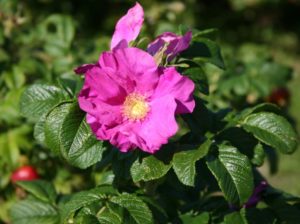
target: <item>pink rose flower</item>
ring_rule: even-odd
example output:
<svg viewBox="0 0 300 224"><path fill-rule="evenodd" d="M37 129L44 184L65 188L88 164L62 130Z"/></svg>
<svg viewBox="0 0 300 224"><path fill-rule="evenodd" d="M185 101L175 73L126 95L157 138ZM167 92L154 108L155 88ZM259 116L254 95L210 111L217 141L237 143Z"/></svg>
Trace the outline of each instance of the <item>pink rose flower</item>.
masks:
<svg viewBox="0 0 300 224"><path fill-rule="evenodd" d="M178 128L175 118L175 114L190 113L193 111L195 104L193 97L194 83L189 79L179 74L174 67L164 68L158 67L153 57L148 53L142 50L129 47L130 42L136 39L141 29L144 18L143 8L137 3L137 4L126 13L117 23L111 42L111 51L102 53L98 63L94 64L86 64L74 69L77 74L85 73L85 82L78 98L79 104L81 109L87 112L87 122L99 140L108 140L113 145L117 147L123 152L139 148L146 152L153 153L160 149L161 145L166 144L169 138L177 132ZM159 40L163 40L164 44L169 41L167 52L174 57L181 51L187 48L190 40L191 33L181 37L168 33L159 37ZM155 53L160 50L160 46L154 42L151 53ZM157 51L154 50L154 46L157 47Z"/></svg>
<svg viewBox="0 0 300 224"><path fill-rule="evenodd" d="M161 50L166 46L166 49L164 53L167 57L168 61L170 61L174 59L179 53L185 50L189 47L192 37L192 32L190 31L183 36L179 36L175 34L170 32L166 32L156 38L153 42L148 45L148 47L147 51L152 55L154 55Z"/></svg>
<svg viewBox="0 0 300 224"><path fill-rule="evenodd" d="M157 151L162 145L167 143L169 138L177 132L178 128L175 118L175 114L190 113L193 111L195 104L193 97L194 83L189 79L179 74L174 67L166 68L158 67L152 56L146 52L136 48L122 48L116 49L111 52L104 52L100 57L98 65L88 69L85 75L85 83L78 97L80 108L87 112L87 120L98 139L103 140L107 140L123 152L138 148L146 152L153 153Z"/></svg>

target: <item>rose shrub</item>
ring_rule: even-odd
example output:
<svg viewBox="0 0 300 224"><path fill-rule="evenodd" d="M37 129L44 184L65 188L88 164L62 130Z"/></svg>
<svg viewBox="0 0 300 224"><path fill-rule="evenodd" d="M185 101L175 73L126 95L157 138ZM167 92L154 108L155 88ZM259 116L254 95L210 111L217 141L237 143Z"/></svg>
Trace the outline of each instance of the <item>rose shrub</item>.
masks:
<svg viewBox="0 0 300 224"><path fill-rule="evenodd" d="M36 42L32 48L36 54L23 63L32 65L25 73L44 71L47 78L28 80L26 87L21 78L17 83L6 81L6 89L10 84L19 86L18 95L22 117L12 117L18 128L14 133L23 137L18 139L25 149L36 148L27 154L33 164L39 167L39 179L18 181L13 174L13 183L28 193L25 199L17 199L9 190L3 190L5 199L11 201L8 220L15 224L66 223L229 223L296 223L299 218L299 198L272 187L258 170L267 157L272 167L272 154L291 154L297 149L298 137L284 110L269 102L264 102L275 87L279 87L291 78L291 69L262 57L236 57L225 49L226 57L225 63L219 45L214 38L216 29L198 30L180 26L177 33L169 32L160 33L153 39L143 41L144 34L141 30L145 19L143 7L137 2L116 24L110 43L95 49L93 53L80 55L74 41L75 25L71 18L58 15L50 16L40 23L33 38L40 40L42 44ZM18 67L22 64L19 60L11 69L11 73L19 77ZM26 136L33 131L35 142L26 142ZM34 65L37 59L44 60L43 66ZM263 74L254 72L253 68L263 69ZM16 160L9 169L13 170L18 167ZM3 185L4 189L8 186L9 178ZM15 150L19 160L20 150ZM24 164L29 164L26 157ZM8 167L4 162L2 167Z"/></svg>

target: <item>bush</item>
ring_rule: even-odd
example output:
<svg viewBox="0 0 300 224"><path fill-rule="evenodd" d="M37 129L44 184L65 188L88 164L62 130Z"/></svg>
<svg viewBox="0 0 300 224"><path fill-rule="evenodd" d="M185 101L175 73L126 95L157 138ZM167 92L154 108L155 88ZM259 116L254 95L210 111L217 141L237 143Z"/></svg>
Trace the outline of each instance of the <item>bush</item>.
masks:
<svg viewBox="0 0 300 224"><path fill-rule="evenodd" d="M286 88L287 82L292 79L293 68L276 60L266 46L250 43L242 43L239 47L217 41L218 29L192 29L183 25L177 26L176 15L186 13L189 19L194 19L190 10L184 11L185 5L178 2L157 4L151 4L140 35L138 35L142 25L142 8L137 4L119 21L110 46L111 38L105 34L111 32L118 18L114 15L106 19L107 12L102 7L101 28L104 36L97 36L98 30L92 21L95 17L94 11L98 3L91 7L79 2L62 1L59 5L53 1L23 3L16 1L2 1L0 5L0 66L4 68L0 78L0 129L0 176L1 207L0 220L5 223L180 223L296 223L299 219L299 198L271 186L258 170L267 158L272 172L275 171L277 154L292 154L299 144L293 121L288 111L290 95ZM133 7L122 1L113 3L104 1L110 6ZM169 11L165 18L150 12L152 10ZM232 0L234 10L244 10L248 5L239 6ZM158 36L164 31L174 32Z"/></svg>

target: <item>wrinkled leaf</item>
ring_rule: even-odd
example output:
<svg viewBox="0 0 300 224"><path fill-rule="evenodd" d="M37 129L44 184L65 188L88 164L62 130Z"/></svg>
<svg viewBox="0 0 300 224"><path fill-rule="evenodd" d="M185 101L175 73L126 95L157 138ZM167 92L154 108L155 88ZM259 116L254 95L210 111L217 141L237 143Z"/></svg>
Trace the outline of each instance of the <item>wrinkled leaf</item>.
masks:
<svg viewBox="0 0 300 224"><path fill-rule="evenodd" d="M61 89L55 86L46 85L44 84L35 84L26 89L22 95L20 101L20 107L22 115L28 118L29 119L37 120L43 115L44 115L51 109L56 105L65 99L65 96Z"/></svg>
<svg viewBox="0 0 300 224"><path fill-rule="evenodd" d="M215 177L225 197L230 203L235 204L239 204L241 205L246 202L251 195L253 190L253 177L252 168L249 160L246 155L241 154L235 147L224 145L219 146L219 153L217 157L212 157L208 159L207 163L208 167L212 173Z"/></svg>
<svg viewBox="0 0 300 224"><path fill-rule="evenodd" d="M297 136L294 130L288 121L284 117L268 112L262 112L247 116L243 122L242 125L245 130L251 133L258 139L262 142L278 150L283 153L290 153L294 152L297 147L298 142L297 141Z"/></svg>
<svg viewBox="0 0 300 224"><path fill-rule="evenodd" d="M12 220L12 223L17 224L42 224L40 223L47 224L59 224L60 222L59 223L60 218L57 210L51 205L47 203L41 201L31 200L24 200L14 204L10 212Z"/></svg>
<svg viewBox="0 0 300 224"><path fill-rule="evenodd" d="M173 168L177 176L182 183L189 186L194 186L196 173L195 164L196 162L202 158L207 154L211 144L211 142L207 140L207 141L200 146L200 147L195 150L193 150L183 151L175 154L172 161Z"/></svg>
<svg viewBox="0 0 300 224"><path fill-rule="evenodd" d="M97 201L101 202L100 201L108 197L108 195L115 195L119 193L111 187L109 186L99 186L99 187L86 191L82 191L78 193L73 194L70 199L70 200L63 204L62 203L61 210L61 216L63 221L67 219L73 213L85 206L89 205Z"/></svg>
<svg viewBox="0 0 300 224"><path fill-rule="evenodd" d="M118 224L122 224L122 218L116 213L109 209L106 209L98 215L98 219L100 223L101 224L112 224L110 223Z"/></svg>
<svg viewBox="0 0 300 224"><path fill-rule="evenodd" d="M130 172L134 182L144 181L148 181L152 180L157 179L163 176L168 172L171 167L171 164L164 164L164 162L160 160L153 156L150 156L143 158L141 162L137 159L133 164L130 169Z"/></svg>
<svg viewBox="0 0 300 224"><path fill-rule="evenodd" d="M21 187L39 199L43 201L51 203L55 203L56 197L57 196L56 193L54 186L50 183L42 180L35 180L33 181L19 181L18 180L17 185Z"/></svg>
<svg viewBox="0 0 300 224"><path fill-rule="evenodd" d="M152 214L149 208L148 207L141 199L134 195L130 194L121 194L123 195L116 196L111 198L111 202L116 204L122 207L128 211L137 224L151 224L154 222L153 219Z"/></svg>
<svg viewBox="0 0 300 224"><path fill-rule="evenodd" d="M65 159L73 165L83 169L88 167L92 165L101 160L103 151L107 148L103 146L103 141L98 141L91 131L89 126L86 122L85 115L78 107L77 103L67 102L61 104L56 107L50 112L46 118L45 129L46 144L52 149L52 151L60 153Z"/></svg>

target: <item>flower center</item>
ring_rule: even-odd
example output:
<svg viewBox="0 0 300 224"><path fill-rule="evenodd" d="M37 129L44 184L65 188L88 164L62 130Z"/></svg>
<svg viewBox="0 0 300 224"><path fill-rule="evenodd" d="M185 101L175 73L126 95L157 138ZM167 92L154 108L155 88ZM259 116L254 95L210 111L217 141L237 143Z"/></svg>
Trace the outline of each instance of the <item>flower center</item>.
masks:
<svg viewBox="0 0 300 224"><path fill-rule="evenodd" d="M143 119L147 114L149 110L149 106L145 99L145 97L139 94L135 93L132 93L127 96L123 105L123 115L129 119L134 121Z"/></svg>

